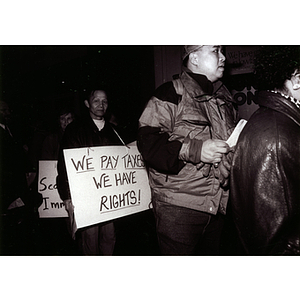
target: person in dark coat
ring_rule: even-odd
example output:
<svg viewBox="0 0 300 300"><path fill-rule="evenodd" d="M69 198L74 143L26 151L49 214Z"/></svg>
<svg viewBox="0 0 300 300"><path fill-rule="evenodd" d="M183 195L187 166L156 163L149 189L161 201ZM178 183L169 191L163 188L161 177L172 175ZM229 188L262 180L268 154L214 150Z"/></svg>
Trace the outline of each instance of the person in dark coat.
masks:
<svg viewBox="0 0 300 300"><path fill-rule="evenodd" d="M63 149L67 149L84 147L105 146L122 145L123 141L112 124L106 120L108 105L108 98L105 90L93 90L84 102L89 114L81 119L77 119L67 126L61 143L61 147L58 160L58 170L57 185L60 196L64 203L69 216L73 214L74 208L72 202L63 153ZM81 252L85 255L112 255L114 250L115 240L115 230L113 220L108 222L97 224L78 230Z"/></svg>
<svg viewBox="0 0 300 300"><path fill-rule="evenodd" d="M33 193L29 187L30 183L29 176L31 169L25 150L18 136L18 132L14 129L14 120L11 108L5 101L0 101L0 250L1 254L15 255L28 254L32 253L31 243L33 242L33 233L34 229L33 225L36 219L37 202L35 204L35 197L36 193Z"/></svg>
<svg viewBox="0 0 300 300"><path fill-rule="evenodd" d="M53 253L57 255L68 254L77 254L78 250L74 241L70 235L71 230L69 225L69 221L67 217L65 218L58 217L58 218L39 218L40 232L41 237L42 235L42 247L44 254ZM56 130L47 135L44 140L41 149L40 160L44 160L57 161L62 137L67 126L69 124L75 119L75 115L73 111L70 107L66 106L62 106L59 110L57 114L57 118L56 123L57 127Z"/></svg>
<svg viewBox="0 0 300 300"><path fill-rule="evenodd" d="M241 133L233 159L231 174L231 198L233 215L240 239L248 255L265 255L300 254L300 135L300 46L267 46L262 48L256 62L256 73L259 90L257 101L260 107L251 117Z"/></svg>
<svg viewBox="0 0 300 300"><path fill-rule="evenodd" d="M60 143L62 139L63 134L68 124L70 124L75 118L74 114L71 109L63 107L60 111L59 113L58 120L58 129L54 132L46 136L43 142L43 144L41 152L41 159L44 160L57 160L59 151Z"/></svg>

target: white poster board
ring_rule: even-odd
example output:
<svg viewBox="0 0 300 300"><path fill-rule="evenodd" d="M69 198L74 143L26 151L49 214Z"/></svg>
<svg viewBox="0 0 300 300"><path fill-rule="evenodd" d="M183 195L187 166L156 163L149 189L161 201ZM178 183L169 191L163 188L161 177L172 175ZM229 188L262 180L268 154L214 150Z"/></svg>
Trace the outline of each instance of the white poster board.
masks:
<svg viewBox="0 0 300 300"><path fill-rule="evenodd" d="M62 200L61 200L57 190L56 180L57 174L57 161L39 161L39 166L38 187L38 191L43 197L43 202L38 209L40 219L41 218L49 218L64 217L68 217L67 211L66 211Z"/></svg>
<svg viewBox="0 0 300 300"><path fill-rule="evenodd" d="M64 154L72 200L74 207L74 216L77 228L80 228L110 220L142 211L149 209L151 196L147 172L141 155L138 150L136 144L128 146L109 146L85 148L65 149Z"/></svg>

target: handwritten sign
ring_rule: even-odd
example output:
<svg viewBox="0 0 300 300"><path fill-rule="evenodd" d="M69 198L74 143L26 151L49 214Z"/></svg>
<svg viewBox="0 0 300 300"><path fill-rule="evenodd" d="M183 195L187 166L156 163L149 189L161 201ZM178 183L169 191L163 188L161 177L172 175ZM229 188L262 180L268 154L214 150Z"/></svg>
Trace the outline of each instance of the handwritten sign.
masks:
<svg viewBox="0 0 300 300"><path fill-rule="evenodd" d="M77 228L80 228L110 220L149 209L150 199L150 189L147 172L141 155L138 150L136 145L131 145L129 148L125 146L109 146L85 148L69 149L64 150L64 154L73 205L75 206L74 213Z"/></svg>
<svg viewBox="0 0 300 300"><path fill-rule="evenodd" d="M66 211L62 200L61 200L57 190L56 182L57 172L57 161L39 161L39 165L38 188L38 192L42 194L43 198L43 202L38 209L40 219L41 218L69 217Z"/></svg>
<svg viewBox="0 0 300 300"><path fill-rule="evenodd" d="M252 73L254 70L254 63L255 57L259 49L258 46L248 46L244 45L246 46L226 46L226 61L228 65L230 75L243 74L248 73Z"/></svg>

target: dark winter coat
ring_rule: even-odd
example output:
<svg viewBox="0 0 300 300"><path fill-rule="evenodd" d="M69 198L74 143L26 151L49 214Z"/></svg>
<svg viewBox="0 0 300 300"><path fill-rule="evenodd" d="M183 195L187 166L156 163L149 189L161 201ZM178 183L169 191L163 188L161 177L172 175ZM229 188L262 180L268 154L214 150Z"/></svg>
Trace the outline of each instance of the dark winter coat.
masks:
<svg viewBox="0 0 300 300"><path fill-rule="evenodd" d="M299 241L300 237L300 109L289 99L273 92L260 92L257 103L261 106L251 117L240 136L234 156L231 174L231 197L233 214L239 235L248 254L269 254L300 253Z"/></svg>
<svg viewBox="0 0 300 300"><path fill-rule="evenodd" d="M87 117L82 120L76 120L68 125L63 136L59 153L58 164L57 168L58 172L57 181L57 186L59 194L62 200L71 199L65 163L63 155L63 149L79 148L84 147L109 146L123 145L120 139L114 130L113 125L106 121L103 129L100 132L97 127L93 121L90 117Z"/></svg>
<svg viewBox="0 0 300 300"><path fill-rule="evenodd" d="M0 127L0 195L0 214L5 213L10 204L18 198L21 198L26 205L29 191L27 184L26 175L26 163L27 159L24 152L22 148L7 131Z"/></svg>

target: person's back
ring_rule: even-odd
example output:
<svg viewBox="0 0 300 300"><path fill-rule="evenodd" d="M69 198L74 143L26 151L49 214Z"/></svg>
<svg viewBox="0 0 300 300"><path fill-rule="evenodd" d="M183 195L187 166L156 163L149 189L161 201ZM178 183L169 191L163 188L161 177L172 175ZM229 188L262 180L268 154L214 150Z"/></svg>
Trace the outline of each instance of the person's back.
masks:
<svg viewBox="0 0 300 300"><path fill-rule="evenodd" d="M300 185L298 184L300 168L300 127L293 120L281 113L265 108L260 108L250 119L240 137L233 163L232 180L236 182L235 186L231 191L233 202L235 212L247 212L234 219L240 232L240 236L245 247L248 253L255 254L279 253L285 245L283 239L286 233L283 233L292 225L289 213L295 204L291 199L300 195ZM243 170L248 176L241 176L239 170ZM287 168L289 171L287 175Z"/></svg>
<svg viewBox="0 0 300 300"><path fill-rule="evenodd" d="M239 233L240 238L245 249L248 254L256 255L271 254L269 255L300 253L300 184L300 113L299 109L300 103L300 97L297 86L300 82L292 85L293 77L289 78L288 72L282 69L283 77L281 81L275 80L269 64L261 73L266 73L266 78L273 79L277 86L281 87L281 83L285 88L286 94L275 90L261 91L257 96L257 101L260 107L251 117L241 133L233 159L231 178L231 201L234 220ZM274 57L273 65L276 66L281 58L274 56L274 51L280 53L288 49L266 49L269 57ZM291 75L295 70L296 66L294 64L290 70ZM285 65L289 66L289 57Z"/></svg>

